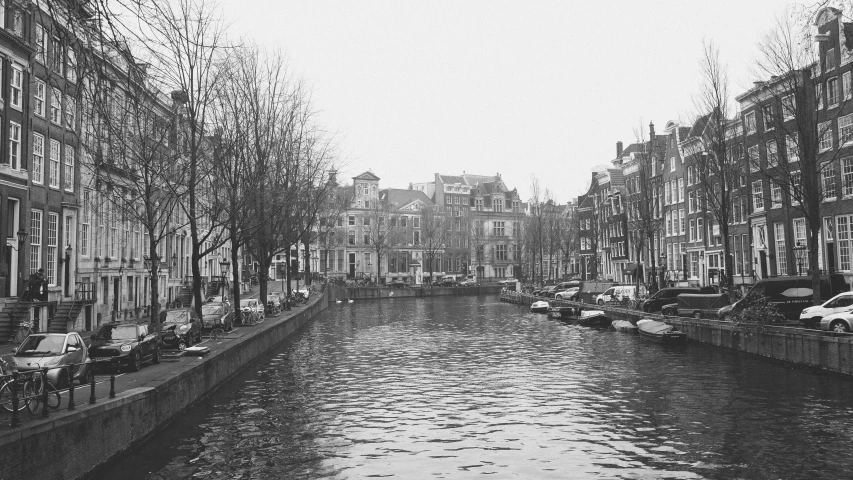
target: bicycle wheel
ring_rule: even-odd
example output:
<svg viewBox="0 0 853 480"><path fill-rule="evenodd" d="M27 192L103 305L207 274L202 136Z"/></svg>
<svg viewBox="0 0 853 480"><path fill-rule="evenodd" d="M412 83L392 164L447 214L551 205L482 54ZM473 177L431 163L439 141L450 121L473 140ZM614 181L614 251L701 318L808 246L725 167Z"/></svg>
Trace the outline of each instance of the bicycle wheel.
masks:
<svg viewBox="0 0 853 480"><path fill-rule="evenodd" d="M215 328L211 331L210 336L210 338L215 341L223 339L225 334L224 330L221 328Z"/></svg>
<svg viewBox="0 0 853 480"><path fill-rule="evenodd" d="M28 400L26 406L31 415L37 416L41 413L43 406L41 399L40 388L40 380L29 379L25 382L23 389Z"/></svg>
<svg viewBox="0 0 853 480"><path fill-rule="evenodd" d="M0 389L0 409L6 412L13 412L13 405L11 383L7 381ZM18 388L17 394L18 398L18 411L21 411L27 407L28 399L23 390L23 383Z"/></svg>
<svg viewBox="0 0 853 480"><path fill-rule="evenodd" d="M45 384L48 391L48 405L50 408L55 410L59 408L61 403L61 396L59 391L54 385L47 381ZM73 386L69 387L73 389Z"/></svg>
<svg viewBox="0 0 853 480"><path fill-rule="evenodd" d="M256 317L256 321L255 324L257 325L263 323L265 319L265 316L262 316L260 315Z"/></svg>

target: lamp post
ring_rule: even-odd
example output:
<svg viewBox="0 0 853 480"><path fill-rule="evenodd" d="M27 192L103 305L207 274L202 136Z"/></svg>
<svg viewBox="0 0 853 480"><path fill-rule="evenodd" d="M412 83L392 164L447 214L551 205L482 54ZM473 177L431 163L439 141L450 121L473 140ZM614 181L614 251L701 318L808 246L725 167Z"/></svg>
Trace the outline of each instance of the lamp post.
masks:
<svg viewBox="0 0 853 480"><path fill-rule="evenodd" d="M64 265L65 263L64 294L67 298L70 294L70 290L69 286L70 282L70 275L71 263L70 261L72 252L72 248L70 244L65 248Z"/></svg>
<svg viewBox="0 0 853 480"><path fill-rule="evenodd" d="M220 256L219 264L220 266L220 270L222 278L222 292L223 300L225 300L226 294L227 276L230 269L230 263L224 256Z"/></svg>
<svg viewBox="0 0 853 480"><path fill-rule="evenodd" d="M802 275L802 266L804 262L806 253L806 245L803 245L799 239L796 243L795 247L791 247L794 251L797 262L798 267L797 271L797 275Z"/></svg>
<svg viewBox="0 0 853 480"><path fill-rule="evenodd" d="M660 284L661 282L660 288L664 288L665 286L666 259L666 255L663 253L661 253L659 258L660 268Z"/></svg>
<svg viewBox="0 0 853 480"><path fill-rule="evenodd" d="M155 326L155 330L159 335L160 329L159 319L156 313L154 303L159 303L159 289L156 297L154 297L153 292L159 280L158 276L160 261L159 255L155 254L153 258L146 255L143 256L143 266L149 276L149 281L152 291L153 300L150 306L151 310L152 322Z"/></svg>

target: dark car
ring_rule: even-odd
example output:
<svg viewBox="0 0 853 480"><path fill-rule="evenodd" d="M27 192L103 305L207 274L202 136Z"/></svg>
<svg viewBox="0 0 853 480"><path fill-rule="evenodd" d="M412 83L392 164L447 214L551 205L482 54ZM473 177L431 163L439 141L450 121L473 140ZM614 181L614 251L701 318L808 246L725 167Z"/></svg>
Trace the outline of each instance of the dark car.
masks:
<svg viewBox="0 0 853 480"><path fill-rule="evenodd" d="M148 325L131 323L109 323L102 326L95 334L90 337L89 354L90 358L97 360L111 359L123 366L127 366L132 371L139 371L143 362L149 361L154 364L160 363L161 344L158 337L154 332L149 332Z"/></svg>
<svg viewBox="0 0 853 480"><path fill-rule="evenodd" d="M209 303L202 306L202 325L204 329L211 330L214 328L221 328L226 331L230 331L233 327L233 319L234 315L233 310L230 304L226 302L220 303ZM277 298L275 299L270 295L268 295L268 302L271 301L277 303Z"/></svg>
<svg viewBox="0 0 853 480"><path fill-rule="evenodd" d="M642 303L642 311L649 313L657 312L665 305L676 303L678 295L683 294L700 294L700 288L693 288L683 287L681 288L664 288L659 290L649 298Z"/></svg>
<svg viewBox="0 0 853 480"><path fill-rule="evenodd" d="M661 314L665 316L678 316L678 303L673 303L662 306L661 310Z"/></svg>
<svg viewBox="0 0 853 480"><path fill-rule="evenodd" d="M161 332L161 339L164 346L168 348L175 348L182 350L196 343L201 341L202 322L193 308L179 308L166 311L160 312Z"/></svg>

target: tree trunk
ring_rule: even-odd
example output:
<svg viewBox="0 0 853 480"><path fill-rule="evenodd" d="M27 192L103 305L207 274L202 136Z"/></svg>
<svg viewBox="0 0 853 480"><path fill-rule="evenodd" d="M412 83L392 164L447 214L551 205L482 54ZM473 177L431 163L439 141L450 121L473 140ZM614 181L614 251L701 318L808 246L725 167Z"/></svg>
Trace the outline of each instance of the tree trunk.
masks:
<svg viewBox="0 0 853 480"><path fill-rule="evenodd" d="M820 238L820 230L811 228L809 238L809 245L808 254L809 266L811 273L813 296L813 304L818 306L821 302L821 294L820 290L821 286L820 277L820 272L818 256L818 249Z"/></svg>
<svg viewBox="0 0 853 480"><path fill-rule="evenodd" d="M311 284L311 280L310 257L309 243L307 241L303 241L304 249L304 258L305 264L304 271L305 283L306 287Z"/></svg>
<svg viewBox="0 0 853 480"><path fill-rule="evenodd" d="M239 310L240 302L241 268L240 270L238 252L240 245L236 232L236 227L232 223L233 230L231 230L231 254L232 276L233 285L232 288L232 305L235 316Z"/></svg>
<svg viewBox="0 0 853 480"><path fill-rule="evenodd" d="M149 242L150 246L148 254L151 262L151 273L149 274L150 290L150 307L151 323L154 327L155 332L159 335L161 328L159 313L159 268L154 268L155 259L157 254L156 249L157 243L153 239L154 235L149 233Z"/></svg>

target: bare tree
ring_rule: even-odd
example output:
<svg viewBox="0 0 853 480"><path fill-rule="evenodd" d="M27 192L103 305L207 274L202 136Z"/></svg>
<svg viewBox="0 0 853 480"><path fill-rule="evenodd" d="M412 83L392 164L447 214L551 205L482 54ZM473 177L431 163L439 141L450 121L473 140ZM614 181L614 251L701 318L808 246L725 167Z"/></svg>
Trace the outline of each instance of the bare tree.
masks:
<svg viewBox="0 0 853 480"><path fill-rule="evenodd" d="M638 272L644 252L648 252L652 271L652 279L647 281L651 291L656 290L657 283L656 266L656 257L654 249L655 237L660 234L663 223L660 213L660 195L655 195L660 186L652 175L652 163L665 156L665 146L659 146L655 138L646 139L644 126L642 120L639 126L635 131L636 141L641 150L635 156L637 174L631 177L627 183L628 223L628 229L631 233L632 243L635 250ZM640 277L639 272L636 276L636 284L639 289Z"/></svg>
<svg viewBox="0 0 853 480"><path fill-rule="evenodd" d="M449 218L444 214L432 206L425 206L420 210L421 216L421 241L424 257L427 263L430 281L435 281L434 274L435 262L441 252L443 252L449 245L449 237L450 233Z"/></svg>
<svg viewBox="0 0 853 480"><path fill-rule="evenodd" d="M376 266L377 280L381 275L381 264L382 258L387 256L395 247L404 243L406 231L397 224L397 218L391 216L392 208L386 191L385 197L371 203L363 219L367 223L364 227L365 242L376 256Z"/></svg>
<svg viewBox="0 0 853 480"><path fill-rule="evenodd" d="M544 204L543 193L537 177L531 176L531 197L529 200L529 216L527 220L527 227L525 230L527 237L527 246L531 255L532 264L532 269L531 273L534 283L536 282L535 276L537 269L539 272L539 285L544 281L542 269L544 260L544 253L546 240L546 209Z"/></svg>
<svg viewBox="0 0 853 480"><path fill-rule="evenodd" d="M734 115L730 102L727 68L721 62L718 48L712 43L706 43L701 64L702 84L696 103L698 114L688 139L691 143L685 149L685 156L694 156L697 179L702 189L698 199L700 210L704 209L710 213L719 229L723 244L726 277L725 282L721 281L721 287L731 288L733 267L731 251L730 226L732 218L732 193L736 190L739 177L743 174L741 162L736 161L739 157L736 135L732 133L730 120Z"/></svg>
<svg viewBox="0 0 853 480"><path fill-rule="evenodd" d="M837 145L833 136L832 126L837 118L849 112L849 93L845 92L840 79L823 79L823 72L832 68L831 63L838 64L841 51L826 51L822 57L820 48L815 46L811 25L807 22L816 14L816 8L780 17L771 31L765 35L759 46L759 59L755 66L756 75L764 81L757 83L756 95L766 98L761 110L764 126L763 130L756 128L756 136L765 146L765 158L750 157L750 167L771 181L771 202L780 203L777 193L784 191L786 199L783 206L788 217L801 214L807 227L806 244L795 247L807 249L808 267L812 279L813 301L817 304L820 300L820 270L819 266L820 234L823 227L820 206L825 199L841 194L835 180L843 150L839 148L853 138L853 130L839 126ZM780 149L785 155L777 154Z"/></svg>
<svg viewBox="0 0 853 480"><path fill-rule="evenodd" d="M317 232L318 245L324 250L325 258L324 267L324 276L328 276L328 263L335 260L330 258L330 246L343 241L345 234L343 223L343 214L352 206L354 198L354 189L350 186L338 186L333 177L330 181L334 186L326 197L318 214L319 218Z"/></svg>

